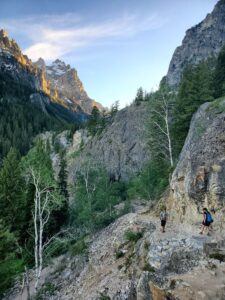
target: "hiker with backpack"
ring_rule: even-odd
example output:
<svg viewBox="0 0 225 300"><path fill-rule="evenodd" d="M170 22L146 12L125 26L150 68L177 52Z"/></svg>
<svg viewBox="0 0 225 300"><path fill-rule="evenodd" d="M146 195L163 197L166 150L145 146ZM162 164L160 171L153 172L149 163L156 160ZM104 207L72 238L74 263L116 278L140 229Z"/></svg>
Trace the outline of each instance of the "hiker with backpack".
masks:
<svg viewBox="0 0 225 300"><path fill-rule="evenodd" d="M163 232L165 232L165 228L168 216L168 214L166 210L166 208L164 205L161 209L160 215L161 227L161 232L165 233Z"/></svg>
<svg viewBox="0 0 225 300"><path fill-rule="evenodd" d="M204 230L207 230L208 232L209 235L209 226L212 224L213 220L213 219L210 213L207 208L203 208L203 222L202 222L200 234L203 234Z"/></svg>

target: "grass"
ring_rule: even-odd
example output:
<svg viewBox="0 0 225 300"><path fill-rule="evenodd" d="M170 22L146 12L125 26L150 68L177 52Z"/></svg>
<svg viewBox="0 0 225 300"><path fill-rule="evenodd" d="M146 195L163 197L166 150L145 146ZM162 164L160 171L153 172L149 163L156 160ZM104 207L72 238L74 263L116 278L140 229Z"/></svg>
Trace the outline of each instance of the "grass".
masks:
<svg viewBox="0 0 225 300"><path fill-rule="evenodd" d="M126 259L125 264L125 271L127 271L130 266L131 266L134 255L134 253L130 254Z"/></svg>
<svg viewBox="0 0 225 300"><path fill-rule="evenodd" d="M145 251L148 251L150 246L149 242L145 241L144 243L144 247Z"/></svg>

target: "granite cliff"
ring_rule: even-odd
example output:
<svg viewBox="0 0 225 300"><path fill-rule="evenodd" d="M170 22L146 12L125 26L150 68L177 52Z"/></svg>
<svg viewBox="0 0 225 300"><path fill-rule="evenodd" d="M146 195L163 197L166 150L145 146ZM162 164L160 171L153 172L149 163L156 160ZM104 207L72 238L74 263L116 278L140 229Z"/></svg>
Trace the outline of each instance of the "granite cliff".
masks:
<svg viewBox="0 0 225 300"><path fill-rule="evenodd" d="M225 185L224 179L225 173L225 152L224 154L225 144L224 134L225 126L225 99L224 97L211 103L204 103L193 116L188 136L179 158L177 166L172 176L171 187L173 195L174 205L174 209L179 210L183 218L189 218L193 219L204 206L219 212L224 207Z"/></svg>
<svg viewBox="0 0 225 300"><path fill-rule="evenodd" d="M66 137L66 132L60 134L55 138L66 151L69 179L71 184L75 182L76 173L84 162L92 162L99 167L103 167L107 172L112 181L124 180L127 181L134 175L141 171L143 167L150 158L150 151L146 137L146 133L145 129L148 116L147 104L143 102L140 106L132 105L119 111L99 135L98 133L93 137L89 134L87 130L82 129L75 132L72 141L68 141ZM57 170L58 160L58 154L53 160Z"/></svg>
<svg viewBox="0 0 225 300"><path fill-rule="evenodd" d="M149 148L147 142L145 129L146 125L145 123L148 117L147 107L145 103L139 106L132 105L119 111L115 116L112 123L107 126L100 135L97 135L92 139L87 142L81 154L82 158L86 157L87 158L97 162L107 170L112 180L128 180L131 176L140 172L145 164L150 158ZM77 156L71 165L71 169L75 167L79 158Z"/></svg>
<svg viewBox="0 0 225 300"><path fill-rule="evenodd" d="M208 14L204 20L197 25L187 30L186 34L182 42L182 45L176 48L169 66L169 69L167 75L167 81L169 85L174 86L178 85L185 67L190 64L196 64L205 59L213 55L216 57L225 43L225 0L219 0L211 14Z"/></svg>

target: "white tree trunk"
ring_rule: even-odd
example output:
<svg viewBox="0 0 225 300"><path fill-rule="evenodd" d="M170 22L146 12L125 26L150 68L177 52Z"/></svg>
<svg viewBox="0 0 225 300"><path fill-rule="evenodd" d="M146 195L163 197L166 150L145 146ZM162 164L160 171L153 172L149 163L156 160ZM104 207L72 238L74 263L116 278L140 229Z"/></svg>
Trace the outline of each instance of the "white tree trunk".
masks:
<svg viewBox="0 0 225 300"><path fill-rule="evenodd" d="M41 190L40 182L40 178L39 174L37 175L31 168L31 174L34 186L35 186L34 209L33 215L34 225L34 229L35 243L34 247L35 267L35 291L37 291L42 271L43 265L43 251L44 247L43 242L43 236L44 228L47 223L49 219L50 213L48 206L50 200L49 193L49 187L45 187L45 188Z"/></svg>
<svg viewBox="0 0 225 300"><path fill-rule="evenodd" d="M167 104L166 111L165 121L166 125L167 136L168 142L168 147L170 159L170 164L172 168L174 164L173 160L172 149L172 147L170 134L169 125L169 115L168 106Z"/></svg>
<svg viewBox="0 0 225 300"><path fill-rule="evenodd" d="M156 114L160 120L162 122L153 121L154 124L157 128L160 134L166 138L166 140L165 144L159 146L162 148L166 148L165 149L168 154L171 167L175 166L174 165L173 159L172 146L170 133L169 122L169 104L163 95L163 102L161 105L160 110L152 109L152 112Z"/></svg>

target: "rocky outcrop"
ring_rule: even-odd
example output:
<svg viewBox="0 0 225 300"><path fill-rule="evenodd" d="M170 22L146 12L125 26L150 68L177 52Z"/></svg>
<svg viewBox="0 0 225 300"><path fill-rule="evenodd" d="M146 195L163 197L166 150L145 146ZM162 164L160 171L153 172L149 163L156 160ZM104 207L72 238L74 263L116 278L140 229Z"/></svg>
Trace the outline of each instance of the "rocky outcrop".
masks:
<svg viewBox="0 0 225 300"><path fill-rule="evenodd" d="M203 299L209 300L214 299L223 300L225 288L224 280L225 262L205 255L205 245L219 248L221 253L221 246L224 246L224 241L213 242L217 237L199 236L194 226L191 231L170 221L167 227L166 233L159 233L159 220L150 213L148 207L135 212L124 215L106 228L92 237L84 238L89 250L82 254L73 256L69 253L56 259L54 264L43 270L42 287L39 292L41 299L88 300L110 299L115 300L188 300L192 299L196 300ZM21 291L19 284L3 299L12 300L26 299L26 290ZM130 240L125 236L128 230L136 234L141 233L138 240ZM34 283L31 276L30 287L32 292Z"/></svg>
<svg viewBox="0 0 225 300"><path fill-rule="evenodd" d="M167 80L170 86L176 86L179 82L183 71L185 67L189 64L196 64L212 55L217 56L219 52L225 43L225 0L220 0L216 5L212 13L207 15L203 21L197 25L187 30L186 34L182 42L182 45L176 48L169 66L169 69L167 75Z"/></svg>
<svg viewBox="0 0 225 300"><path fill-rule="evenodd" d="M47 80L49 86L51 97L56 101L60 101L60 103L69 109L73 111L82 111L86 113L90 114L94 106L98 107L100 111L103 109L102 105L93 100L89 98L85 90L81 81L78 76L77 71L69 65L67 65L62 61L58 59L54 61L51 65L47 66L42 58L41 58L34 64L45 73L43 74Z"/></svg>
<svg viewBox="0 0 225 300"><path fill-rule="evenodd" d="M225 140L224 136L225 128L225 98L209 103L203 104L194 115L191 122L190 129L183 148L176 168L173 174L171 182L171 186L173 194L173 203L175 209L180 209L181 214L185 215L193 221L197 212L202 210L203 206L219 211L225 204L225 150Z"/></svg>
<svg viewBox="0 0 225 300"><path fill-rule="evenodd" d="M85 161L91 161L99 167L103 167L108 172L109 176L112 181L123 180L128 180L133 175L141 171L143 167L150 158L150 151L147 142L145 129L148 116L147 107L145 103L143 103L139 106L132 105L119 111L115 116L112 123L108 124L101 134L97 134L93 137L90 136L86 130L77 131L74 135L73 140L67 148L69 172L70 183L74 182L75 178L74 178L76 171L81 163Z"/></svg>

